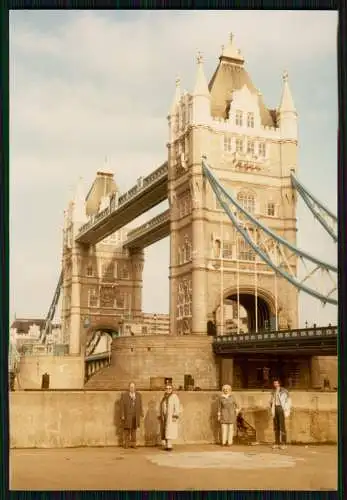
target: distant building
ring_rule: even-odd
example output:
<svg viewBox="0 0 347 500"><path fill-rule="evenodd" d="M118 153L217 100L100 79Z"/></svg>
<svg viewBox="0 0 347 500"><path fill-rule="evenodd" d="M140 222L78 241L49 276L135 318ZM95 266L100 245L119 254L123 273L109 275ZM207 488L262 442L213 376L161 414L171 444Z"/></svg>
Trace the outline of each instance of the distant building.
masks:
<svg viewBox="0 0 347 500"><path fill-rule="evenodd" d="M45 324L45 320L36 318L16 318L12 324L10 330L10 337L15 344L19 352L23 352L26 348L22 346L27 346L35 344L39 341L41 332L43 331ZM59 324L52 324L52 331L47 335L46 344L58 344L62 343L61 328Z"/></svg>

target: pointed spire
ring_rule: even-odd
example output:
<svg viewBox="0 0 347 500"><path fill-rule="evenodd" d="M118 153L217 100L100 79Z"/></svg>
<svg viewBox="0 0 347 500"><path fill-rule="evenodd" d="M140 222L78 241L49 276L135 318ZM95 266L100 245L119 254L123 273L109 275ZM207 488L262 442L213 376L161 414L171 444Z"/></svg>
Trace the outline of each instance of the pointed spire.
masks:
<svg viewBox="0 0 347 500"><path fill-rule="evenodd" d="M283 80L283 85L282 96L280 105L279 110L281 112L296 112L296 111L289 84L288 79L288 72L284 70L282 78Z"/></svg>
<svg viewBox="0 0 347 500"><path fill-rule="evenodd" d="M233 62L237 62L242 64L244 61L244 59L239 49L236 48L234 41L234 37L232 33L230 33L229 41L227 45L226 46L222 45L222 55L221 53L220 59L232 60Z"/></svg>
<svg viewBox="0 0 347 500"><path fill-rule="evenodd" d="M173 114L174 114L177 106L181 98L181 87L180 89L181 81L180 79L177 75L175 82L175 93L171 108L170 113Z"/></svg>
<svg viewBox="0 0 347 500"><path fill-rule="evenodd" d="M210 97L207 80L204 72L203 63L203 59L202 55L199 51L197 57L197 63L198 67L197 70L197 76L195 85L193 93L194 96L203 96Z"/></svg>
<svg viewBox="0 0 347 500"><path fill-rule="evenodd" d="M109 175L107 174L112 174L113 176L113 170L112 172L110 159L106 154L103 160L103 165L102 170L97 173L99 173Z"/></svg>

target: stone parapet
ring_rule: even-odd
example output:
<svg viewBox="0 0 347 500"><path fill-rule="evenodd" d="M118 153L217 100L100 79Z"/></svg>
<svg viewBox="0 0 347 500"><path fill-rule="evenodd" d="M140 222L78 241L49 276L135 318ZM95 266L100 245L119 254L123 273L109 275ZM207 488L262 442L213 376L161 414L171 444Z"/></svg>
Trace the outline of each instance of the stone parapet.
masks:
<svg viewBox="0 0 347 500"><path fill-rule="evenodd" d="M26 392L10 392L10 448L56 448L90 446L118 446L121 442L121 428L119 424L119 408L120 392L105 391L101 392L70 391L48 392L44 391ZM293 404L293 413L287 421L288 438L291 443L337 443L337 393L301 392L291 392ZM216 418L218 392L214 391L202 392L178 392L182 407L177 444L193 444L214 443L219 440L219 427ZM269 392L250 391L248 392L235 392L234 395L247 421L255 427L258 441L268 443L273 441L273 428L268 409ZM140 445L154 446L160 442L158 417L159 405L163 393L155 391L142 391L144 415L138 435L138 441Z"/></svg>

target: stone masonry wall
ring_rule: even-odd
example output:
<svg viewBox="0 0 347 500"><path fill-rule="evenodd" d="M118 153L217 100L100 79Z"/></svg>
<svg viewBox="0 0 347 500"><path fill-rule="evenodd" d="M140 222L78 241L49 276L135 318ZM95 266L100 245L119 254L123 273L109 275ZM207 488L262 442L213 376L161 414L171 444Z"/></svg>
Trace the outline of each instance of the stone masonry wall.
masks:
<svg viewBox="0 0 347 500"><path fill-rule="evenodd" d="M212 350L212 337L191 336L148 336L120 337L114 340L112 346L112 357L111 366L94 375L86 385L86 389L100 389L113 390L122 389L127 386L130 381L134 381L140 389L150 389L150 377L172 377L174 387L184 386L184 374L190 374L194 379L195 385L205 390L216 389L218 385L218 365Z"/></svg>
<svg viewBox="0 0 347 500"><path fill-rule="evenodd" d="M41 389L42 375L48 373L50 377L50 389L82 389L84 385L84 358L79 356L75 356L32 355L22 356L20 360L18 379L18 385L19 389Z"/></svg>
<svg viewBox="0 0 347 500"><path fill-rule="evenodd" d="M122 431L119 422L119 406L120 392L86 392L80 391L62 392L48 392L44 391L30 392L10 392L10 448L57 448L87 446L116 446L121 443ZM337 393L292 392L293 412L287 423L288 437L290 442L308 443L319 442L337 442ZM219 427L216 418L217 391L209 392L179 392L181 411L177 444L214 443L219 440ZM273 439L273 431L272 420L268 411L269 393L251 391L233 393L247 421L255 427L258 441L271 443ZM158 421L158 411L162 393L147 391L142 393L143 401L144 415L138 435L138 442L142 445L153 446L160 443Z"/></svg>

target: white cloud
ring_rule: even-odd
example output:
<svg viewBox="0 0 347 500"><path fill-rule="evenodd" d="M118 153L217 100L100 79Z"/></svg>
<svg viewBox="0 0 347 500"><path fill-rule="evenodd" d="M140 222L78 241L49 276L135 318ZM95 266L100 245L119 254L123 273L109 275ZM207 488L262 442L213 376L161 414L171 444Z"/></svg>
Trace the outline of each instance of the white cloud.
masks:
<svg viewBox="0 0 347 500"><path fill-rule="evenodd" d="M62 215L72 188L80 174L90 183L96 171L101 167L105 156L109 156L109 165L116 173L116 179L122 189L130 187L138 176L150 172L165 159L167 134L166 114L173 96L175 75L182 75L183 86L190 90L195 78L195 56L198 49L204 53L207 74L211 75L217 63L221 45L226 43L229 32L234 31L236 41L248 63L249 71L271 105L276 105L280 95L280 73L286 67L293 76L292 86L303 129L302 151L305 159L309 158L314 147L314 168L319 170L319 158L323 155L314 133L323 134L326 130L317 128L312 118L323 112L325 120L334 120L336 113L333 104L328 112L322 103L336 103L336 84L333 73L336 65L336 32L337 14L332 12L240 11L168 11L118 12L78 11L57 17L54 12L11 12L10 45L11 131L11 280L12 286L11 309L19 314L44 315L47 308L47 294L53 293L59 269ZM148 310L166 311L168 303L168 243L162 242L146 251L144 306ZM336 165L335 145L330 138L324 148L325 158ZM327 200L334 199L334 180L325 186ZM155 296L151 284L161 282L162 292ZM25 262L30 271L23 274L20 262ZM306 217L300 227L309 227L310 221ZM319 85L322 75L333 75ZM32 294L33 281L40 284Z"/></svg>

